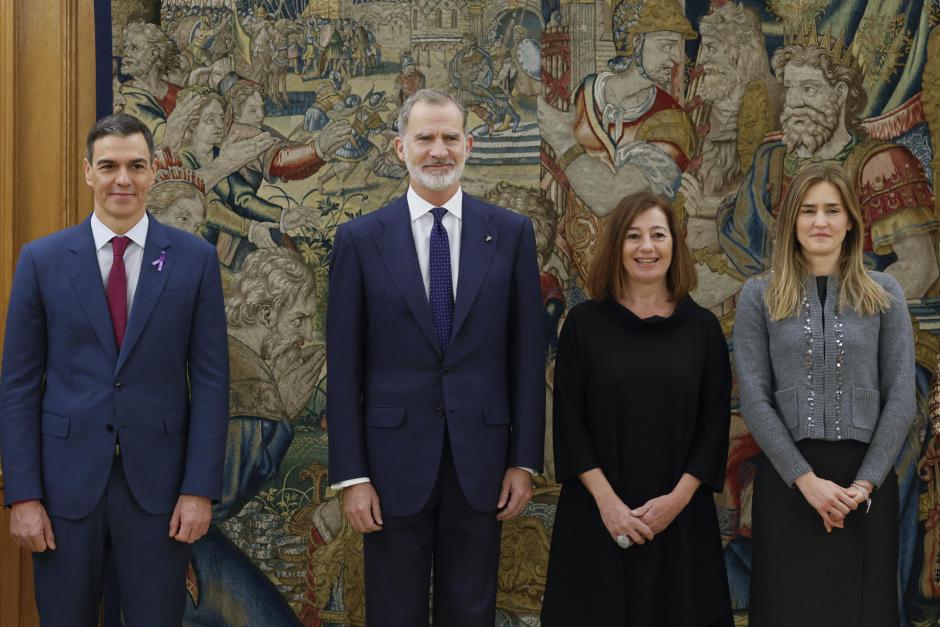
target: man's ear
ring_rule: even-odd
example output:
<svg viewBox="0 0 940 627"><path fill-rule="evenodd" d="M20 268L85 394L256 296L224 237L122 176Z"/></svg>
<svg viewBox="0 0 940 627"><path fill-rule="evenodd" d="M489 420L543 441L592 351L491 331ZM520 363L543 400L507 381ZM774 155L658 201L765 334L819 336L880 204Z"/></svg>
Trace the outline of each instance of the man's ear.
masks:
<svg viewBox="0 0 940 627"><path fill-rule="evenodd" d="M400 135L396 135L394 139L394 144L396 152L399 158L404 162L405 160L404 149L404 145Z"/></svg>
<svg viewBox="0 0 940 627"><path fill-rule="evenodd" d="M844 107L847 100L849 89L847 84L843 82L838 82L835 87L840 107Z"/></svg>
<svg viewBox="0 0 940 627"><path fill-rule="evenodd" d="M275 325L276 317L273 309L268 303L260 306L258 317L262 325L266 328L270 328Z"/></svg>
<svg viewBox="0 0 940 627"><path fill-rule="evenodd" d="M632 49L634 54L636 54L637 50L642 46L643 36L640 34L634 34L631 39Z"/></svg>

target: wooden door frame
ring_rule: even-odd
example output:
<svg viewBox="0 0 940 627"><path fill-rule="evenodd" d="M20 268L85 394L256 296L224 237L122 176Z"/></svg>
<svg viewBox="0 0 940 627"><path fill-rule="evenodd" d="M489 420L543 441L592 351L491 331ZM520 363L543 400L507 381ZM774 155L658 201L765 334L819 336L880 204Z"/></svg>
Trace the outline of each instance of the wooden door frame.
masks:
<svg viewBox="0 0 940 627"><path fill-rule="evenodd" d="M82 169L85 133L95 119L94 17L92 0L1 0L0 5L0 339L4 329L8 299L17 258L23 244L77 222L91 210L91 195L85 184ZM3 508L0 512L0 624L11 627L31 627L39 624L33 597L31 561L27 552L14 545L8 533L10 511ZM3 491L3 477L0 473L0 496Z"/></svg>

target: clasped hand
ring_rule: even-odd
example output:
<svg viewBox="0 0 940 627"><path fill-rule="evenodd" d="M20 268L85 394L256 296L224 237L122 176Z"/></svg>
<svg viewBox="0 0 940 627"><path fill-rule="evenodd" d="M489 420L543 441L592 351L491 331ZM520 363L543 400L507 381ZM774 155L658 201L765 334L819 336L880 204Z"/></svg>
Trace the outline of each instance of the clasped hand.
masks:
<svg viewBox="0 0 940 627"><path fill-rule="evenodd" d="M854 485L844 488L833 482L816 476L815 473L809 472L798 478L795 483L808 503L815 509L822 519L825 528L828 534L835 528L844 528L845 517L868 499L868 494Z"/></svg>
<svg viewBox="0 0 940 627"><path fill-rule="evenodd" d="M616 494L598 503L598 508L603 523L610 535L615 541L618 536L625 535L629 537L634 544L640 545L654 539L654 533L650 526L639 517L634 515L634 511L630 510Z"/></svg>
<svg viewBox="0 0 940 627"><path fill-rule="evenodd" d="M643 544L654 539L655 535L665 530L684 508L684 504L678 495L670 493L652 499L632 510L617 497L613 496L608 500L598 505L603 523L614 540L621 535L626 535L636 544Z"/></svg>

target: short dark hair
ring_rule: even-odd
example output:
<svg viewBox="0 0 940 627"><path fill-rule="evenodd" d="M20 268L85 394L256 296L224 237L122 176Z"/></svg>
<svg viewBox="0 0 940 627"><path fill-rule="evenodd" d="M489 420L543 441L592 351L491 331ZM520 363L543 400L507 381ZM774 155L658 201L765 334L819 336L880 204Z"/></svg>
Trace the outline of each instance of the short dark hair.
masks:
<svg viewBox="0 0 940 627"><path fill-rule="evenodd" d="M600 236L586 283L587 291L594 300L617 299L624 295L628 278L622 262L623 245L630 227L640 215L653 208L658 208L665 214L673 243L672 260L667 273L667 286L673 299L679 301L697 287L697 277L694 258L689 250L674 207L665 199L648 191L644 191L625 196L607 217L607 222Z"/></svg>
<svg viewBox="0 0 940 627"><path fill-rule="evenodd" d="M88 132L86 143L86 158L90 164L93 158L93 150L95 142L102 137L111 136L126 137L137 134L143 135L149 150L151 164L155 157L155 145L153 136L149 128L136 117L123 113L118 113L106 116L97 121Z"/></svg>

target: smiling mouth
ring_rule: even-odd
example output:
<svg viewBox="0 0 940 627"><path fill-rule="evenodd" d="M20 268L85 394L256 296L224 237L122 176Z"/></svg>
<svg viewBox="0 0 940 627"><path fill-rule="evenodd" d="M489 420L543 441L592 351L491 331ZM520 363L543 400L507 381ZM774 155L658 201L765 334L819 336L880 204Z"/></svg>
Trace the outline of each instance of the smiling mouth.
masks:
<svg viewBox="0 0 940 627"><path fill-rule="evenodd" d="M659 258L634 258L634 262L641 266L649 266L653 265L659 261Z"/></svg>

